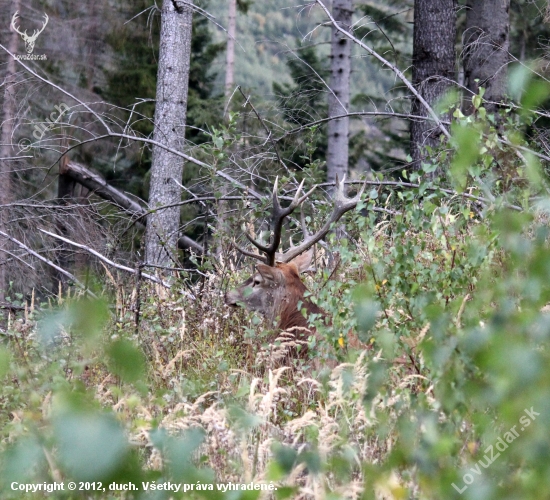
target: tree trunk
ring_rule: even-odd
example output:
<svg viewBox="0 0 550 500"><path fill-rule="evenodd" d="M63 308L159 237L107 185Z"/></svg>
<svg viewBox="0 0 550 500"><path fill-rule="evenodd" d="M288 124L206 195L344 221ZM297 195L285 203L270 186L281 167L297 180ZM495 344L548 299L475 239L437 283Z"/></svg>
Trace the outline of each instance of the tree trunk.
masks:
<svg viewBox="0 0 550 500"><path fill-rule="evenodd" d="M183 150L184 146L192 29L192 10L190 6L191 1L164 0L162 10L155 118L154 140L176 150ZM145 241L146 262L155 265L171 265L174 260L173 254L176 249L180 216L180 208L176 206L151 213L148 217ZM149 205L150 209L180 202L181 198L181 183L183 171L183 160L159 146L153 146Z"/></svg>
<svg viewBox="0 0 550 500"><path fill-rule="evenodd" d="M229 121L230 102L229 101L235 85L234 78L235 52L236 26L237 0L228 0L228 20L227 35L225 85L224 90L227 103L227 111L225 115L226 122ZM220 200L217 205L217 235L225 234L227 229L226 224L226 214L229 209L229 202ZM222 198L228 195L230 188L225 181L221 187ZM218 256L222 254L223 250L222 239L218 238L216 252ZM234 148L233 144L229 149L228 154L233 154ZM233 168L229 167L232 176L233 174Z"/></svg>
<svg viewBox="0 0 550 500"><path fill-rule="evenodd" d="M330 87L332 91L328 96L328 111L329 117L345 114L349 111L350 90L351 54L351 41L345 37L333 26L331 41L331 68ZM335 182L336 176L341 180L348 170L349 146L349 117L336 119L328 122L327 175L328 182ZM338 24L345 29L349 31L352 21L353 8L352 0L333 0L332 16Z"/></svg>
<svg viewBox="0 0 550 500"><path fill-rule="evenodd" d="M509 16L510 0L467 0L467 8L466 29L463 36L465 85L472 94L478 94L480 86L485 88L484 100L497 103L502 102L506 92L509 43ZM498 105L489 103L485 106L488 112L495 112ZM466 112L472 112L471 103L466 108Z"/></svg>
<svg viewBox="0 0 550 500"><path fill-rule="evenodd" d="M225 95L227 99L230 96L234 86L234 74L235 54L236 22L237 0L228 0L229 7L227 39L226 58L225 90Z"/></svg>
<svg viewBox="0 0 550 500"><path fill-rule="evenodd" d="M413 62L412 70L413 84L420 94L427 102L432 107L446 92L453 84L455 80L456 0L415 0L414 7ZM419 170L421 161L425 153L426 146L436 147L439 143L441 133L439 129L432 121L411 121L411 154L414 168ZM417 99L413 99L411 109L412 115L428 116L427 111Z"/></svg>
<svg viewBox="0 0 550 500"><path fill-rule="evenodd" d="M69 161L68 155L64 155L60 160L59 165L58 184L57 201L60 206L68 206L74 202L74 196L76 185L75 181L71 177L66 174L66 167ZM59 267L64 270L68 270L70 266L70 253L66 242L60 242L56 250L56 257ZM58 288L65 292L67 288L68 280L67 275L55 269L53 278L54 284L53 290L55 294ZM60 217L56 223L58 233L66 237L70 237L63 217Z"/></svg>
<svg viewBox="0 0 550 500"><path fill-rule="evenodd" d="M12 147L16 104L15 87L16 63L14 59L7 55L8 59L6 69L6 76L4 82L2 112L2 124L0 150L0 230L6 232L9 224L8 209L6 205L12 200L12 180L13 160L4 159L15 156L16 150ZM0 239L0 301L4 301L9 282L9 277L7 271L7 263L9 256L3 249L8 248L9 244L8 240ZM17 53L19 35L10 27L11 32L8 47L11 53ZM14 13L20 9L20 0L14 0L12 9Z"/></svg>

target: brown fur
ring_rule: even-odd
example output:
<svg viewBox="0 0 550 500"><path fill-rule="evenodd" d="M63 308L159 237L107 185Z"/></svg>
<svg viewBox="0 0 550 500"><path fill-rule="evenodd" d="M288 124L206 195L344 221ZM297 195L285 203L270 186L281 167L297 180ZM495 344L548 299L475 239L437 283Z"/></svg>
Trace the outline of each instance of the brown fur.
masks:
<svg viewBox="0 0 550 500"><path fill-rule="evenodd" d="M318 337L317 331L309 325L308 317L312 314L319 314L325 317L326 313L305 296L307 289L300 277L300 272L304 271L310 266L312 254L303 254L289 263L279 263L272 267L262 264L257 265L255 274L243 283L236 289L226 293L226 303L231 306L244 305L247 309L259 312L272 324L277 320L277 330L291 333L303 345L305 340L311 335ZM348 332L347 336L348 346L358 348L364 348L353 332ZM301 348L299 356L307 356L307 349ZM307 315L301 314L304 308Z"/></svg>
<svg viewBox="0 0 550 500"><path fill-rule="evenodd" d="M285 284L286 282L284 297L281 304L281 308L279 318L278 328L282 330L287 330L294 327L299 327L308 328L308 319L302 314L301 309L305 308L307 318L311 314L324 314L324 312L308 298L304 298L304 294L308 290L299 277L298 270L294 264L279 264L277 267L283 272ZM299 311L297 304L301 302Z"/></svg>
<svg viewBox="0 0 550 500"><path fill-rule="evenodd" d="M289 330L295 327L308 328L308 321L297 307L301 301L300 309L306 308L306 316L316 313L323 314L325 313L309 299L303 296L307 290L301 279L299 274L309 267L312 255L308 253L298 257L289 263L278 263L274 268L260 263L256 269L256 273L236 289L226 293L226 304L233 306L243 305L248 309L260 312L269 321L273 322L278 320L277 329L282 330Z"/></svg>

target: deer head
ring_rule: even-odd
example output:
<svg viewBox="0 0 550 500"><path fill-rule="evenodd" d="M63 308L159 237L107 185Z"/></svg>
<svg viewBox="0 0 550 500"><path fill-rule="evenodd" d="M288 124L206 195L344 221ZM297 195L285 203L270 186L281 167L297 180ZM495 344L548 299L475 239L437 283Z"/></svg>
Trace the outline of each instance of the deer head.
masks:
<svg viewBox="0 0 550 500"><path fill-rule="evenodd" d="M32 54L34 47L35 42L40 33L44 30L48 22L49 18L46 13L44 16L44 20L42 28L39 30L34 30L33 35L29 36L26 30L22 33L15 24L18 18L18 11L12 16L12 21L11 25L15 32L21 35L25 43L26 52L29 54Z"/></svg>
<svg viewBox="0 0 550 500"><path fill-rule="evenodd" d="M231 306L244 305L247 309L261 313L270 323L279 320L278 327L283 330L298 326L307 327L306 319L298 312L298 302L302 301L309 313L321 311L310 301L303 298L306 288L299 275L310 267L313 252L306 252L289 263L278 263L274 266L269 266L265 264L257 264L256 272L236 289L229 292L226 296L226 303Z"/></svg>
<svg viewBox="0 0 550 500"><path fill-rule="evenodd" d="M273 201L271 235L271 243L265 245L255 240L245 233L250 242L266 256L238 248L243 253L264 262L256 266L256 272L236 289L229 292L226 296L226 303L231 306L242 305L248 309L259 312L270 321L279 320L278 328L285 330L294 327L307 327L307 320L297 308L300 301L307 314L323 312L304 295L307 290L299 275L310 266L312 255L311 248L327 234L334 223L338 221L344 213L355 207L363 194L366 184L364 184L357 195L350 199L344 195L345 177L340 183L337 179L334 200L334 208L332 214L320 230L312 236L307 230L305 223L302 217L302 231L305 239L300 245L293 247L283 254L277 254L280 243L284 219L292 213L313 192L314 188L301 197L302 182L289 206L282 209L277 193L278 184L276 180L273 192Z"/></svg>

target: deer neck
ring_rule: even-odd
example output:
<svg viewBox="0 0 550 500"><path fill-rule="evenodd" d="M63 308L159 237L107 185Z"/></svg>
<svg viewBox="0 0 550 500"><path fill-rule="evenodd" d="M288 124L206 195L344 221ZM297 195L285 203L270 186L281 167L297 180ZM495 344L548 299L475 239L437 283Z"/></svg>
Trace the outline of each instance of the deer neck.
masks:
<svg viewBox="0 0 550 500"><path fill-rule="evenodd" d="M324 314L320 308L311 302L309 298L304 297L304 293L308 290L300 281L296 286L296 290L288 290L281 296L279 307L280 312L278 328L281 330L287 330L294 327L309 328L309 323L308 318L310 314ZM306 315L302 314L302 309L306 309ZM297 307L300 302L300 308Z"/></svg>

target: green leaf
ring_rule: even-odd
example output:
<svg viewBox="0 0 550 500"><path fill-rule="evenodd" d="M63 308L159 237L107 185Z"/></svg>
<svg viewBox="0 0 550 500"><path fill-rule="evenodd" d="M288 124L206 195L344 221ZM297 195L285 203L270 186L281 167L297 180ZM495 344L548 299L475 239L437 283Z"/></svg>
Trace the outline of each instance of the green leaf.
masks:
<svg viewBox="0 0 550 500"><path fill-rule="evenodd" d="M9 350L5 348L0 346L0 381L9 373L11 358L11 354Z"/></svg>
<svg viewBox="0 0 550 500"><path fill-rule="evenodd" d="M283 474L286 475L290 474L297 462L298 454L296 450L288 446L287 446L278 443L273 446L273 452L274 458Z"/></svg>
<svg viewBox="0 0 550 500"><path fill-rule="evenodd" d="M511 69L510 74L508 85L509 91L510 96L516 101L520 101L531 80L533 76L532 70L523 64L519 64Z"/></svg>
<svg viewBox="0 0 550 500"><path fill-rule="evenodd" d="M54 435L57 445L60 462L73 479L85 481L100 481L109 476L121 466L129 449L123 428L117 420L112 415L97 413L67 412L55 418L53 424Z"/></svg>
<svg viewBox="0 0 550 500"><path fill-rule="evenodd" d="M193 459L205 438L203 429L197 428L192 428L184 431L182 435L177 437L169 435L164 429L157 429L150 432L150 436L154 445L161 453L173 477L182 482L186 482L190 483L199 480L204 483L213 482L214 478L210 471L198 469L193 463Z"/></svg>
<svg viewBox="0 0 550 500"><path fill-rule="evenodd" d="M452 129L452 142L455 148L455 155L451 164L450 171L455 189L461 193L466 187L467 179L468 169L476 163L480 155L479 145L481 137L479 132L475 128L459 124L453 124Z"/></svg>
<svg viewBox="0 0 550 500"><path fill-rule="evenodd" d="M2 456L2 466L1 470L0 483L8 484L15 481L21 483L32 482L34 474L38 471L41 465L45 465L46 461L44 454L43 448L38 439L33 436L28 436L19 440L17 443L10 446L4 452Z"/></svg>
<svg viewBox="0 0 550 500"><path fill-rule="evenodd" d="M130 341L122 339L118 339L110 344L107 349L108 365L111 371L122 378L125 381L130 383L138 381L144 376L146 369L145 359L142 352Z"/></svg>
<svg viewBox="0 0 550 500"><path fill-rule="evenodd" d="M547 82L539 80L533 80L528 86L523 96L521 103L522 107L527 111L532 111L537 109L543 102L547 100L550 95L550 86Z"/></svg>
<svg viewBox="0 0 550 500"><path fill-rule="evenodd" d="M354 295L354 299L355 305L354 309L357 320L357 324L359 329L359 338L364 342L368 340L367 334L374 326L376 322L378 312L380 309L379 303L375 301L369 296L369 292L363 285L356 288Z"/></svg>

